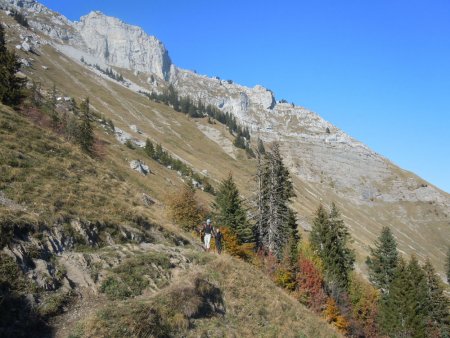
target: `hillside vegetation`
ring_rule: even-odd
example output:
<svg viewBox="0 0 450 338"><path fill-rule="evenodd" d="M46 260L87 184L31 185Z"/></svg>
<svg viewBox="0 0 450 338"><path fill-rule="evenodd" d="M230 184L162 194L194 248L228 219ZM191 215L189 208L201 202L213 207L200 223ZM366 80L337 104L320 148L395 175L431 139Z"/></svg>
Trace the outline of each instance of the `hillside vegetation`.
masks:
<svg viewBox="0 0 450 338"><path fill-rule="evenodd" d="M390 203L383 199L354 203L352 192L337 189L334 181L320 174L320 181L303 180L298 172L298 159L283 155L289 142L263 142L243 125L232 115L178 93L171 84L160 82L159 93L139 90L150 84L141 73L115 67L103 68L61 53L52 43L33 44L34 49L17 51L25 61L19 75L17 58L5 48L4 39L0 39L0 56L9 62L0 64L1 101L10 106L0 105L0 336L30 336L30 332L59 337L218 337L222 336L309 337L357 336L362 337L446 337L450 323L449 303L441 283L449 223L445 197L430 202L401 200ZM50 38L31 28L24 16L8 16L2 11L0 15L7 26L7 43L11 48L28 34L41 41ZM221 256L202 250L199 226L207 217L222 227L224 252ZM386 162L393 175L411 183L412 194L422 191L415 176ZM376 181L381 191L393 182ZM304 148L317 146L304 141Z"/></svg>
<svg viewBox="0 0 450 338"><path fill-rule="evenodd" d="M140 189L126 179L127 173L118 168L106 168L107 158L93 158L48 129L36 125L26 116L1 105L0 121L2 186L1 224L3 252L1 258L2 279L2 335L26 336L31 326L38 327L44 336L54 330L57 336L104 337L120 337L126 333L135 336L171 336L175 335L242 336L330 337L340 335L299 303L273 284L271 280L249 264L227 256L219 257L199 251L196 240L185 234L174 235L172 231L148 221L152 210L145 206L137 193ZM22 313L20 322L13 321L15 311ZM25 299L28 294L32 294L34 302ZM60 248L51 246L59 241ZM122 151L130 151L125 145ZM89 308L84 306L89 299Z"/></svg>

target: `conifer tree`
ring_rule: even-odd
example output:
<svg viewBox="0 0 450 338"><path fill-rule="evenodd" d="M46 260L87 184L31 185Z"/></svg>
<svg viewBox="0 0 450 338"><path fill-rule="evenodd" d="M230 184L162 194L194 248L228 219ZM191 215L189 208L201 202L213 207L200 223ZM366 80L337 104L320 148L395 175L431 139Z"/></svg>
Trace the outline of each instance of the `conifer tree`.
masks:
<svg viewBox="0 0 450 338"><path fill-rule="evenodd" d="M447 251L446 262L445 267L446 265L446 272L447 282L450 283L450 246Z"/></svg>
<svg viewBox="0 0 450 338"><path fill-rule="evenodd" d="M144 150L147 155L151 158L154 159L155 157L155 149L153 144L147 137Z"/></svg>
<svg viewBox="0 0 450 338"><path fill-rule="evenodd" d="M40 83L36 82L33 79L31 89L31 102L34 107L39 107L41 103L40 87Z"/></svg>
<svg viewBox="0 0 450 338"><path fill-rule="evenodd" d="M319 257L321 257L320 253L324 250L324 244L325 240L328 235L328 227L329 229L328 221L329 223L328 217L328 213L322 205L319 205L314 217L313 224L310 235L310 241L312 249L317 253Z"/></svg>
<svg viewBox="0 0 450 338"><path fill-rule="evenodd" d="M381 324L384 332L392 337L426 337L427 312L428 308L427 289L427 283L425 274L415 257L412 257L408 265L401 259L399 260L389 292L382 300L380 308Z"/></svg>
<svg viewBox="0 0 450 338"><path fill-rule="evenodd" d="M59 122L59 117L56 109L57 101L56 86L54 82L52 89L52 91L50 101L49 103L50 107L50 115L52 126L52 128L56 129L57 128L60 121Z"/></svg>
<svg viewBox="0 0 450 338"><path fill-rule="evenodd" d="M319 206L313 224L310 237L311 245L313 249L323 261L326 280L330 288L334 291L336 287L344 290L347 289L349 281L349 274L353 267L355 256L353 251L348 247L348 243L351 239L348 230L340 216L338 209L333 202L329 215L322 206Z"/></svg>
<svg viewBox="0 0 450 338"><path fill-rule="evenodd" d="M83 151L90 153L92 152L94 143L94 134L92 126L90 120L90 115L89 98L87 98L80 104L81 118L81 122L79 126L78 141Z"/></svg>
<svg viewBox="0 0 450 338"><path fill-rule="evenodd" d="M7 105L13 105L18 104L22 96L22 89L25 84L25 79L17 77L16 74L20 69L21 64L14 52L7 51L3 25L0 23L0 101Z"/></svg>
<svg viewBox="0 0 450 338"><path fill-rule="evenodd" d="M326 262L326 266L327 272L331 280L341 287L346 288L348 287L349 279L349 273L353 270L353 266L355 261L355 252L349 248L348 245L351 240L351 237L347 227L341 217L339 211L334 203L332 203L331 210L329 215L330 233L329 251L328 258Z"/></svg>
<svg viewBox="0 0 450 338"><path fill-rule="evenodd" d="M298 226L296 218L296 213L291 209L289 209L289 215L288 226L290 230L290 238L288 243L289 245L289 256L290 264L293 269L293 273L297 272L299 253L299 244L301 237L298 231Z"/></svg>
<svg viewBox="0 0 450 338"><path fill-rule="evenodd" d="M425 273L427 285L427 290L428 308L426 312L428 316L427 325L427 331L433 332L437 337L450 337L450 303L448 299L444 294L444 290L442 283L429 259L427 259L423 267Z"/></svg>
<svg viewBox="0 0 450 338"><path fill-rule="evenodd" d="M241 198L237 187L234 181L231 172L226 179L222 181L217 191L216 199L212 205L217 225L228 227L236 234L239 244L253 242L253 233L251 225L247 218L246 213L243 206L243 202Z"/></svg>
<svg viewBox="0 0 450 338"><path fill-rule="evenodd" d="M428 295L427 279L424 271L420 265L416 257L412 256L408 265L408 270L410 286L410 293L409 298L411 306L410 309L410 325L415 336L425 335L427 316L428 316L427 312L429 308Z"/></svg>
<svg viewBox="0 0 450 338"><path fill-rule="evenodd" d="M278 144L274 144L270 153L268 153L264 159L259 158L257 177L258 186L257 203L257 217L256 236L258 248L273 254L279 259L281 258L284 246L288 243L292 233L291 225L291 212L289 206L290 199L295 196L292 183L290 180L289 172L283 163Z"/></svg>
<svg viewBox="0 0 450 338"><path fill-rule="evenodd" d="M238 133L235 138L233 142L233 145L238 148L243 149L247 148L246 147L246 143L245 139L242 135Z"/></svg>
<svg viewBox="0 0 450 338"><path fill-rule="evenodd" d="M262 140L258 138L257 144L257 148L260 155L264 155L266 153L264 145Z"/></svg>
<svg viewBox="0 0 450 338"><path fill-rule="evenodd" d="M375 248L370 248L371 255L367 258L366 263L369 269L369 279L375 287L381 290L382 294L386 294L389 293L389 287L394 277L395 270L397 266L398 257L397 244L389 227L383 227L381 234L375 243Z"/></svg>

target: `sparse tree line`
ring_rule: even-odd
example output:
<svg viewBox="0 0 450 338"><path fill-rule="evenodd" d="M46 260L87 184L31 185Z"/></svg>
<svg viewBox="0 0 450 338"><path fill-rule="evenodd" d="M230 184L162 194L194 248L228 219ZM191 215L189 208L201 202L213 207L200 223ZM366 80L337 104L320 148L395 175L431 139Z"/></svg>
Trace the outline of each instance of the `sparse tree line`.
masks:
<svg viewBox="0 0 450 338"><path fill-rule="evenodd" d="M256 200L253 207L246 206L246 200L241 197L231 174L219 184L214 202L207 208L196 200L194 190L186 188L184 193L175 195L168 202L173 220L190 232L206 217L212 217L215 225L223 228L225 251L257 266L272 278L275 283L287 290L302 303L323 316L343 334L354 337L449 337L450 327L449 299L445 296L442 282L428 259L422 266L413 255L408 262L400 257L395 239L390 229L385 227L371 249L367 262L370 282L363 280L354 270L355 254L349 245L352 239L336 205L332 203L329 209L320 205L315 213L309 239L302 239L298 233L295 214L290 207L290 200L295 196L290 178L279 151L279 146L275 144L264 156L258 151L258 166L256 176ZM450 248L445 266L450 280Z"/></svg>
<svg viewBox="0 0 450 338"><path fill-rule="evenodd" d="M175 110L183 113L193 118L201 118L208 117L208 122L213 124L215 120L227 126L229 131L235 138L233 142L234 146L245 150L250 157L256 157L250 146L250 133L247 127L243 127L238 124L235 117L230 112L223 112L219 109L211 105L205 105L200 100L197 102L188 96L180 96L173 85L169 85L167 89L160 94L153 92L149 93L140 91L140 93L146 96L152 101L159 102L169 105Z"/></svg>
<svg viewBox="0 0 450 338"><path fill-rule="evenodd" d="M116 81L121 82L125 82L125 80L121 73L116 72L111 68L113 67L106 67L105 69L101 68L98 64L93 64L95 65L90 64L85 61L84 57L81 57L80 61L87 66L95 68L95 69L104 74L110 78Z"/></svg>
<svg viewBox="0 0 450 338"><path fill-rule="evenodd" d="M16 76L17 72L20 70L21 64L14 51L9 51L6 46L5 34L3 25L0 24L0 100L3 104L10 105L15 105L19 103L23 95L22 90L26 82L26 79Z"/></svg>
<svg viewBox="0 0 450 338"><path fill-rule="evenodd" d="M89 98L87 97L78 105L75 99L71 98L62 111L58 110L56 86L54 85L48 100L41 92L39 84L33 81L30 94L31 102L31 107L36 109L50 117L50 127L56 132L65 137L65 139L79 146L86 153L92 155L94 151L95 138L93 126L93 121L96 116L91 112ZM110 128L114 128L111 120L105 120L105 125Z"/></svg>
<svg viewBox="0 0 450 338"><path fill-rule="evenodd" d="M4 30L3 26L0 23L0 99L3 104L9 105L15 107L27 97L27 101L23 103L27 108L29 114L35 118L42 113L44 114L39 118L44 125L47 121L51 128L59 133L64 135L66 139L79 145L83 151L92 154L94 143L94 134L91 122L92 118L89 106L89 99L87 98L81 103L79 109L74 99L69 102L69 108L72 112L72 114L65 113L61 114L58 112L57 105L56 87L54 85L48 99L41 93L40 84L33 82L29 91L25 91L26 78L18 77L17 73L20 69L21 64L13 51L7 51Z"/></svg>
<svg viewBox="0 0 450 338"><path fill-rule="evenodd" d="M207 177L205 177L193 171L191 167L179 159L173 157L167 150L163 149L162 145L158 143L156 145L147 138L144 150L147 156L172 170L179 172L182 176L187 177L191 179L190 183L192 183L192 180L203 186L203 191L214 195L215 191L213 187L210 183Z"/></svg>
<svg viewBox="0 0 450 338"><path fill-rule="evenodd" d="M8 10L9 12L9 16L10 16L18 23L24 27L27 28L29 27L29 24L27 19L25 15L22 13L14 9L7 6L0 5L0 10Z"/></svg>
<svg viewBox="0 0 450 338"><path fill-rule="evenodd" d="M22 26L26 28L30 27L27 19L24 14L14 9L10 9L9 11L9 15L18 23Z"/></svg>

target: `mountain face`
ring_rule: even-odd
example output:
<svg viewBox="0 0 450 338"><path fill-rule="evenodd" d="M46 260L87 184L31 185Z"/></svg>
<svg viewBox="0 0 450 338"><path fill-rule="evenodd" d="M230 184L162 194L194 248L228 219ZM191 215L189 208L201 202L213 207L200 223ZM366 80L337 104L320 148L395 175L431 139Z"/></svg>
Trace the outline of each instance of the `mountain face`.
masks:
<svg viewBox="0 0 450 338"><path fill-rule="evenodd" d="M384 225L392 226L402 251L406 254L414 253L422 259L429 256L441 272L447 246L450 245L450 196L413 174L403 170L309 110L292 104L277 102L273 93L260 85L250 88L216 78L212 78L181 69L173 65L163 44L156 38L148 35L140 28L128 25L118 19L106 16L99 12L93 12L81 18L79 22L72 22L32 0L0 0L1 4L18 8L26 13L37 37L31 43L50 46L77 62L83 57L90 63L117 67L129 72L129 90L160 91L169 84L173 84L179 93L215 106L234 115L240 123L248 127L254 140L260 138L266 143L278 141L286 161L293 176L297 197L294 203L299 215L299 222L306 231L310 226L310 216L320 203L328 204L335 200L349 225L362 261L364 256ZM119 109L105 104L111 115L127 125L131 125L131 118L126 117L133 115L133 122L141 129L152 122L143 117L136 119L142 112L123 103ZM212 141L226 148L205 126L200 130Z"/></svg>
<svg viewBox="0 0 450 338"><path fill-rule="evenodd" d="M106 16L99 12L91 12L90 14L82 17L80 21L74 24L75 28L79 33L86 46L89 53L96 58L104 62L118 67L153 73L164 79L168 79L170 73L171 61L163 44L153 36L148 36L141 28L125 24L118 19Z"/></svg>

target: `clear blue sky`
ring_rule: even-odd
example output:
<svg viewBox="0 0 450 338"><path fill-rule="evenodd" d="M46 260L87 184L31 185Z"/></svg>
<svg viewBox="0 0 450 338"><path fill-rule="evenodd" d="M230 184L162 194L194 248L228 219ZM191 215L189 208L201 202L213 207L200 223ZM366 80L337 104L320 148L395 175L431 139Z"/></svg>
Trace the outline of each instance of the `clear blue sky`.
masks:
<svg viewBox="0 0 450 338"><path fill-rule="evenodd" d="M405 169L410 170L450 193L450 55L450 4L449 0L418 1L412 0L286 1L180 0L76 1L42 0L44 4L75 21L92 10L98 10L144 28L146 32L157 37L165 44L174 63L178 66L211 76L217 76L249 86L260 84L274 91L278 100L283 98L312 110Z"/></svg>

